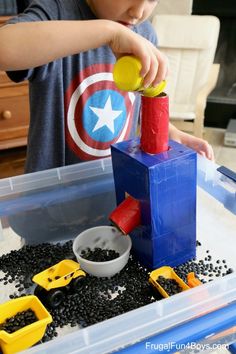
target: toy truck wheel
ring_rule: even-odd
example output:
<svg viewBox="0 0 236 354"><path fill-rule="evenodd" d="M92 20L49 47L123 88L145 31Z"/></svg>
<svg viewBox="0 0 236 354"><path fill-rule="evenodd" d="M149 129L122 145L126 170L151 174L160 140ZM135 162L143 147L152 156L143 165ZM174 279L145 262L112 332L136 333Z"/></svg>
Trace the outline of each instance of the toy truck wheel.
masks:
<svg viewBox="0 0 236 354"><path fill-rule="evenodd" d="M43 303L45 303L46 299L47 291L42 287L38 285L37 285L34 291L34 295L38 297L42 302Z"/></svg>
<svg viewBox="0 0 236 354"><path fill-rule="evenodd" d="M76 279L75 277L71 283L71 289L75 292L78 290L80 286L82 281L84 280L85 276L78 276Z"/></svg>
<svg viewBox="0 0 236 354"><path fill-rule="evenodd" d="M64 299L65 297L65 295L63 291L59 289L53 289L49 291L48 290L47 298L46 296L47 303L51 308L55 308L59 306Z"/></svg>

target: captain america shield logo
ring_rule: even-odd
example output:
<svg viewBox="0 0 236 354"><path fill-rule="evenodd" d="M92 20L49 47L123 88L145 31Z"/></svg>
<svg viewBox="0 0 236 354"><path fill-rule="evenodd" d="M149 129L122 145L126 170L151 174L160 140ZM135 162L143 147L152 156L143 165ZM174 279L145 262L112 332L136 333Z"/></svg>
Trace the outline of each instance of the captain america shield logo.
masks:
<svg viewBox="0 0 236 354"><path fill-rule="evenodd" d="M128 138L131 129L133 116L133 109L135 97L133 93L122 92L114 85L112 70L114 65L106 64L96 64L87 68L76 77L66 92L65 96L66 120L66 140L71 150L82 160L89 160L106 157L110 155L110 145L114 143L122 141Z"/></svg>

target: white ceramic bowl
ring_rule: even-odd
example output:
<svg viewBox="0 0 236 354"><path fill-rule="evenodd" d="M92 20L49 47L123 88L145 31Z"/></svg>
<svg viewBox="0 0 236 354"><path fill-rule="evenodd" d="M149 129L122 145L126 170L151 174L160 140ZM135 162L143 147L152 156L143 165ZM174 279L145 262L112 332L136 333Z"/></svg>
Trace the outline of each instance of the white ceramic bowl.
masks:
<svg viewBox="0 0 236 354"><path fill-rule="evenodd" d="M73 251L82 269L89 274L98 277L110 277L122 270L127 263L129 258L130 251L132 244L130 236L126 235L124 236L117 228L110 226L100 226L88 229L79 234L75 239L73 243ZM97 247L104 249L110 249L114 250L120 254L120 256L114 260L103 262L96 262L85 259L81 257L81 251L87 248L93 249Z"/></svg>

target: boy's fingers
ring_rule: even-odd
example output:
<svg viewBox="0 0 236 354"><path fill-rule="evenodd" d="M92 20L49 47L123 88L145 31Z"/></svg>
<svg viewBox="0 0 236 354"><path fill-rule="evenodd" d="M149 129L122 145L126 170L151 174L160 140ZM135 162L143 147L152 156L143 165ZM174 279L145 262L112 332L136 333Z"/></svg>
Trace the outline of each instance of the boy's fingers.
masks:
<svg viewBox="0 0 236 354"><path fill-rule="evenodd" d="M158 61L159 65L158 66L158 70L154 81L153 82L153 86L157 86L161 81L165 80L167 76L169 71L169 67L168 60L165 56L161 55L158 56Z"/></svg>
<svg viewBox="0 0 236 354"><path fill-rule="evenodd" d="M210 160L214 160L214 154L212 146L206 141L204 141L202 148L202 149L205 153L206 157Z"/></svg>
<svg viewBox="0 0 236 354"><path fill-rule="evenodd" d="M208 142L204 141L204 143L199 151L198 151L200 155L201 155L212 161L216 160L214 158L214 152L212 147Z"/></svg>
<svg viewBox="0 0 236 354"><path fill-rule="evenodd" d="M142 55L142 56L140 55L139 57L141 61L142 68L140 74L142 78L146 78L145 77L149 71L150 69L150 61L151 63L150 56L148 55Z"/></svg>
<svg viewBox="0 0 236 354"><path fill-rule="evenodd" d="M138 56L141 61L142 67L140 74L143 78L151 84L154 79L154 77L150 82L150 79L146 80L146 77L150 77L154 76L154 72L158 69L158 59L156 51L156 48L150 43L149 43L146 39L139 48L139 52L137 56Z"/></svg>
<svg viewBox="0 0 236 354"><path fill-rule="evenodd" d="M169 66L167 57L166 57L159 52L156 48L154 50L152 47L147 49L149 49L149 55L146 56L146 59L141 60L142 64L141 76L144 77L144 85L145 87L152 86L157 86L161 81L165 80L168 74L169 70Z"/></svg>
<svg viewBox="0 0 236 354"><path fill-rule="evenodd" d="M206 155L204 151L200 151L198 152L201 156L206 157Z"/></svg>
<svg viewBox="0 0 236 354"><path fill-rule="evenodd" d="M208 145L207 154L207 158L213 161L214 161L214 152L212 147L209 143Z"/></svg>
<svg viewBox="0 0 236 354"><path fill-rule="evenodd" d="M156 77L153 83L153 86L157 86L160 82L167 79L168 73L169 71L168 66L165 62L163 63L159 63L158 72Z"/></svg>
<svg viewBox="0 0 236 354"><path fill-rule="evenodd" d="M158 70L159 64L157 58L152 55L150 58L150 67L148 72L144 79L144 86L145 88L151 86L156 77Z"/></svg>

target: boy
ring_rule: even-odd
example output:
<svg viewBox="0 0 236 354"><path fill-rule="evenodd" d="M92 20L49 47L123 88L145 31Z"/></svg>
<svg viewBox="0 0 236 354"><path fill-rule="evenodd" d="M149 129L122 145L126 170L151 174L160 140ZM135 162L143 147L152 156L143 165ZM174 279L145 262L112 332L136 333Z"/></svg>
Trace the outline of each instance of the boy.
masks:
<svg viewBox="0 0 236 354"><path fill-rule="evenodd" d="M156 35L147 19L157 5L158 0L34 0L24 13L9 21L9 24L0 29L0 69L8 71L9 77L16 82L29 79L31 117L29 133L26 172L32 172L109 156L111 144L123 140L134 137L137 126L140 102L140 96L118 91L113 83L112 70L117 57L126 54L136 55L142 62L142 74L145 86L156 85L168 75L168 61L156 47ZM185 144L213 160L213 151L206 141L191 136L178 130L170 124L170 138Z"/></svg>

